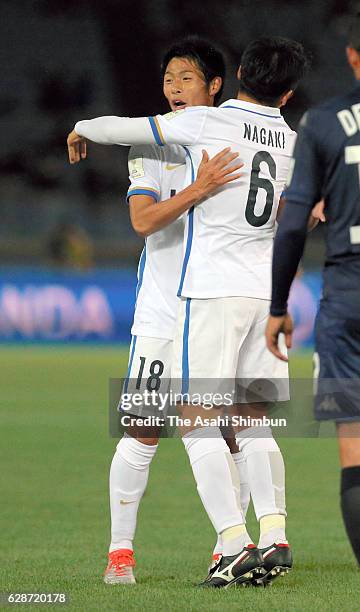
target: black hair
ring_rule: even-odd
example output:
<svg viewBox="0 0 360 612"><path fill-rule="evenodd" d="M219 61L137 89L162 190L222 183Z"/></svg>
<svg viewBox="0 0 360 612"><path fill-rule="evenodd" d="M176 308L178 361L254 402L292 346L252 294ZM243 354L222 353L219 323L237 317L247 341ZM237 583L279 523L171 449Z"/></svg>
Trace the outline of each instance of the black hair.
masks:
<svg viewBox="0 0 360 612"><path fill-rule="evenodd" d="M222 95L226 70L224 57L221 51L213 46L210 42L197 36L189 36L173 44L164 54L161 66L161 75L163 79L169 62L175 57L186 58L195 63L204 76L207 86L217 76L222 78L222 84L220 89L213 99L216 104Z"/></svg>
<svg viewBox="0 0 360 612"><path fill-rule="evenodd" d="M244 49L241 59L240 92L244 92L261 103L271 106L276 105L283 94L295 88L308 69L311 61L300 43L289 39L277 37L263 37L252 42Z"/></svg>
<svg viewBox="0 0 360 612"><path fill-rule="evenodd" d="M359 12L353 16L351 20L348 35L348 42L349 46L355 49L356 51L360 52L360 12Z"/></svg>

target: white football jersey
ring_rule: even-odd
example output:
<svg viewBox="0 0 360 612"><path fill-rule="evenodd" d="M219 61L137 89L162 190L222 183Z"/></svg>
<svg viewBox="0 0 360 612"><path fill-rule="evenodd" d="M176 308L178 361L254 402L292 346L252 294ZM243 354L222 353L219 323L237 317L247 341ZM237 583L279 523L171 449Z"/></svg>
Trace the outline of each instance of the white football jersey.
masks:
<svg viewBox="0 0 360 612"><path fill-rule="evenodd" d="M179 294L185 297L204 298L238 296L271 299L271 261L278 203L286 182L296 135L287 125L278 108L263 106L232 98L217 108L195 107L166 115L149 118L154 138L159 145L178 143L186 145L188 161L188 182L194 179L201 159L202 149L206 149L211 158L223 148L230 146L232 150L240 153L239 159L244 163L241 178L218 191L209 198L189 211L185 230L184 258L179 289Z"/></svg>
<svg viewBox="0 0 360 612"><path fill-rule="evenodd" d="M240 158L244 163L241 179L226 186L209 198L189 211L186 222L184 259L180 277L179 294L185 297L204 298L238 296L270 299L271 287L271 264L276 215L280 196L285 186L296 135L285 122L279 109L234 99L223 102L219 108L195 107L154 117L142 118L103 117L78 122L74 128L78 134L101 144L157 144L161 146L176 144L187 146L188 173L187 184L195 178L203 147L212 156L227 146L240 153Z"/></svg>
<svg viewBox="0 0 360 612"><path fill-rule="evenodd" d="M184 229L186 216L181 217L163 229L154 233L147 238L139 261L134 320L131 332L135 335L173 340L179 301L177 295L183 258ZM129 155L129 176L131 184L126 198L138 194L151 195L157 203L167 199L183 189L186 171L185 150L180 146L165 147L149 146L137 146L131 148Z"/></svg>

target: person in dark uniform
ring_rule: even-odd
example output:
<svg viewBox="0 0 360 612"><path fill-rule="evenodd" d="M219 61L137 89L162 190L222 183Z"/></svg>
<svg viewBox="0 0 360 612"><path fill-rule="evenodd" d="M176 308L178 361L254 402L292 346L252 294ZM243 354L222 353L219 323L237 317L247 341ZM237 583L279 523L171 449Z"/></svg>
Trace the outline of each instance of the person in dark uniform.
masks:
<svg viewBox="0 0 360 612"><path fill-rule="evenodd" d="M289 291L304 249L307 232L307 223L314 203L324 197L326 221L326 257L323 275L323 295L315 325L315 374L318 378L315 411L317 420L334 420L336 424L341 464L341 505L344 522L355 555L360 565L360 83L353 90L308 111L301 121L293 158L292 175L286 194L286 202L274 244L272 299L266 334L268 348L280 359L288 359L280 351L278 343L279 333L284 332L287 348L291 347L293 324L287 309ZM356 79L360 81L360 13L353 18L348 38L347 57Z"/></svg>

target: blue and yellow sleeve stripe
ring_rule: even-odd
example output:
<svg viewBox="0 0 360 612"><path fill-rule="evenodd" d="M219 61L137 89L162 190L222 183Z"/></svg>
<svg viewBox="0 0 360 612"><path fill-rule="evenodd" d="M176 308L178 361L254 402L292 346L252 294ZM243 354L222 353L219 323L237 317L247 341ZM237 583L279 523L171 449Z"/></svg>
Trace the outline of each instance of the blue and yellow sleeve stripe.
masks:
<svg viewBox="0 0 360 612"><path fill-rule="evenodd" d="M163 146L166 144L158 119L155 117L148 117L153 134L156 142L159 146Z"/></svg>
<svg viewBox="0 0 360 612"><path fill-rule="evenodd" d="M135 188L129 188L126 199L127 203L129 203L129 198L134 195L147 195L153 197L156 202L159 202L160 198L160 196L159 192L154 189L146 187L142 188L133 187Z"/></svg>

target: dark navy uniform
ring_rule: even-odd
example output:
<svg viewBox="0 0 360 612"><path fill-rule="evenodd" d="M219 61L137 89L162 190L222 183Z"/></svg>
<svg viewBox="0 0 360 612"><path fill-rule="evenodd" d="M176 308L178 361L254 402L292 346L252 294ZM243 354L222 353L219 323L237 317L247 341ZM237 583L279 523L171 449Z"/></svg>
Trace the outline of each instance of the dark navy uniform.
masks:
<svg viewBox="0 0 360 612"><path fill-rule="evenodd" d="M272 314L276 316L285 312L289 289L305 244L308 218L314 204L324 197L326 205L326 257L323 275L324 279L323 294L316 322L316 363L319 376L315 411L318 419L334 419L338 421L360 420L360 85L346 95L331 100L307 112L301 122L294 154L293 174L286 195L286 204L274 245Z"/></svg>

